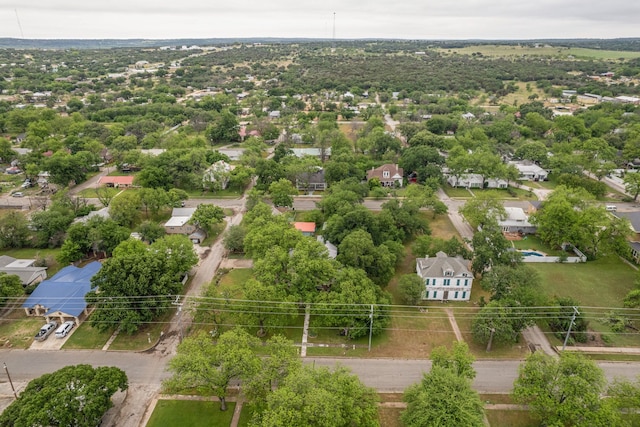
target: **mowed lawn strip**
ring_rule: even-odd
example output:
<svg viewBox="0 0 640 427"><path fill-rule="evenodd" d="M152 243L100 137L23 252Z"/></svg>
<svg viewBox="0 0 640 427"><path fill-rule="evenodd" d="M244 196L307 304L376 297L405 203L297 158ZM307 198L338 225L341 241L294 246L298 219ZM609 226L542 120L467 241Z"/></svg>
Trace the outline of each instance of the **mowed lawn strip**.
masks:
<svg viewBox="0 0 640 427"><path fill-rule="evenodd" d="M105 331L100 331L91 325L89 321L84 321L68 339L63 346L64 349L102 349L115 330L115 328L110 328Z"/></svg>
<svg viewBox="0 0 640 427"><path fill-rule="evenodd" d="M202 427L217 426L221 427L230 426L235 407L235 402L227 402L227 411L220 411L220 403L216 401L182 400L158 400L155 408L147 424L147 427L164 427L169 426L192 427Z"/></svg>
<svg viewBox="0 0 640 427"><path fill-rule="evenodd" d="M585 263L533 263L527 264L540 274L542 286L547 296L571 297L577 301L580 305L592 307L622 307L624 298L630 290L634 289L634 281L638 273L614 255Z"/></svg>

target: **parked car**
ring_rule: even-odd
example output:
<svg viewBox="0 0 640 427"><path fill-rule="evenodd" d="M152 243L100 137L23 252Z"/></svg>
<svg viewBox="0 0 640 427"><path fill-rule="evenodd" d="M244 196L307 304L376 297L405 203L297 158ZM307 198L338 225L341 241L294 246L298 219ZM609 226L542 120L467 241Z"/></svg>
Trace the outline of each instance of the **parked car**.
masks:
<svg viewBox="0 0 640 427"><path fill-rule="evenodd" d="M73 321L66 321L56 330L55 334L56 338L63 338L67 336L73 328L75 326L75 322Z"/></svg>
<svg viewBox="0 0 640 427"><path fill-rule="evenodd" d="M25 195L21 192L14 192L13 194L12 192L12 197L22 197Z"/></svg>
<svg viewBox="0 0 640 427"><path fill-rule="evenodd" d="M51 321L42 326L34 338L37 341L42 341L46 340L49 335L58 327L58 323L54 321Z"/></svg>
<svg viewBox="0 0 640 427"><path fill-rule="evenodd" d="M22 183L21 188L23 188L24 189L32 187L33 185L32 181L29 179L27 179Z"/></svg>

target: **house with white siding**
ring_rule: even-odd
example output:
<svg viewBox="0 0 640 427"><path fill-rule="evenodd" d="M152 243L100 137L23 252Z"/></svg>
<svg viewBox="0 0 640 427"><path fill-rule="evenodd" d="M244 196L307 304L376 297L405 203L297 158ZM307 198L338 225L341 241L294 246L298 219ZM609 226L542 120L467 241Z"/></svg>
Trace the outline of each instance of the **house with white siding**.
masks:
<svg viewBox="0 0 640 427"><path fill-rule="evenodd" d="M435 257L416 258L416 273L423 280L424 288L422 299L426 300L447 301L468 301L470 298L473 279L473 274L468 268L470 261L464 259L460 256L454 257L449 257L445 252L438 252Z"/></svg>

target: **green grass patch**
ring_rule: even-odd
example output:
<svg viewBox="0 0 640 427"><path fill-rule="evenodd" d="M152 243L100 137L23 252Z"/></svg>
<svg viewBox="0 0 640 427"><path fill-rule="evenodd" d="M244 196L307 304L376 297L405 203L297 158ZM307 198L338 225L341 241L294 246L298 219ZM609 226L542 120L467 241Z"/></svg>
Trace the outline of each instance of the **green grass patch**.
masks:
<svg viewBox="0 0 640 427"><path fill-rule="evenodd" d="M476 45L459 48L445 49L436 49L444 54L455 54L470 55L479 53L483 56L498 57L528 56L539 57L550 57L562 59L599 59L610 60L631 59L640 57L640 52L626 51L618 51L583 48L571 48L559 46L545 46L539 47L516 45Z"/></svg>
<svg viewBox="0 0 640 427"><path fill-rule="evenodd" d="M207 237L199 244L202 246L211 246L220 236L224 231L226 227L226 222L222 222L212 226L207 234Z"/></svg>
<svg viewBox="0 0 640 427"><path fill-rule="evenodd" d="M599 361L627 361L640 362L640 355L634 354L626 354L610 353L606 354L598 353L588 353L582 352L581 354L587 358L592 360Z"/></svg>
<svg viewBox="0 0 640 427"><path fill-rule="evenodd" d="M227 402L227 411L220 411L219 406L219 402L209 401L173 400L158 400L155 408L147 424L147 427L159 427L174 426L189 427L230 426L235 408L235 402Z"/></svg>
<svg viewBox="0 0 640 427"><path fill-rule="evenodd" d="M248 427L256 409L253 405L245 402L242 406L238 423L238 427Z"/></svg>
<svg viewBox="0 0 640 427"><path fill-rule="evenodd" d="M518 250L533 250L545 253L551 256L559 256L565 253L569 256L574 256L575 254L553 249L540 240L541 239L534 235L528 235L524 236L522 240L517 240L511 241L514 248Z"/></svg>
<svg viewBox="0 0 640 427"><path fill-rule="evenodd" d="M94 327L88 321L84 321L68 339L63 346L64 349L101 349L112 335L115 329L116 328L111 328L108 330L103 332Z"/></svg>
<svg viewBox="0 0 640 427"><path fill-rule="evenodd" d="M44 317L26 317L22 309L15 309L12 313L5 317L0 325L0 348L5 349L27 349L32 344L34 336L45 323ZM50 336L50 339L54 337Z"/></svg>
<svg viewBox="0 0 640 427"><path fill-rule="evenodd" d="M440 238L446 240L450 239L452 237L456 237L460 240L460 236L457 230L449 218L446 214L442 215L438 215L434 219L432 213L422 212L420 213L428 220L431 230L431 236L433 237ZM414 268L415 266L415 258L414 260Z"/></svg>
<svg viewBox="0 0 640 427"><path fill-rule="evenodd" d="M149 348L160 338L161 332L165 330L168 326L175 314L175 310L169 310L169 311L155 321L155 322L143 324L135 334L129 335L125 333L119 333L108 349L112 350L141 351Z"/></svg>
<svg viewBox="0 0 640 427"><path fill-rule="evenodd" d="M447 184L442 187L447 196L451 198L463 198L467 199L473 197L473 195L470 191L465 188L461 188L453 187ZM476 189L471 190L475 191Z"/></svg>
<svg viewBox="0 0 640 427"><path fill-rule="evenodd" d="M572 297L582 305L594 307L622 307L623 300L627 293L634 288L633 284L637 275L636 271L615 256L609 256L593 261L582 263L561 264L561 263L529 264L529 266L538 272L541 277L542 286L548 296Z"/></svg>
<svg viewBox="0 0 640 427"><path fill-rule="evenodd" d="M491 427L536 427L540 425L539 421L532 417L528 411L514 410L485 410L486 417Z"/></svg>

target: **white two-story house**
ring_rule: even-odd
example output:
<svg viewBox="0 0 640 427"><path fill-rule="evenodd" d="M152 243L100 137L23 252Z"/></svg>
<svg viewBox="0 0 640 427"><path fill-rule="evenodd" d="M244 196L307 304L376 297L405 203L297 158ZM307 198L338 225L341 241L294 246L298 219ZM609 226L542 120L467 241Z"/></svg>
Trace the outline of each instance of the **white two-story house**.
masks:
<svg viewBox="0 0 640 427"><path fill-rule="evenodd" d="M473 279L473 275L468 268L470 261L466 260L459 256L455 257L449 257L445 252L438 252L435 257L416 258L416 273L423 279L425 287L423 294L423 300L454 301L468 301L470 298Z"/></svg>

